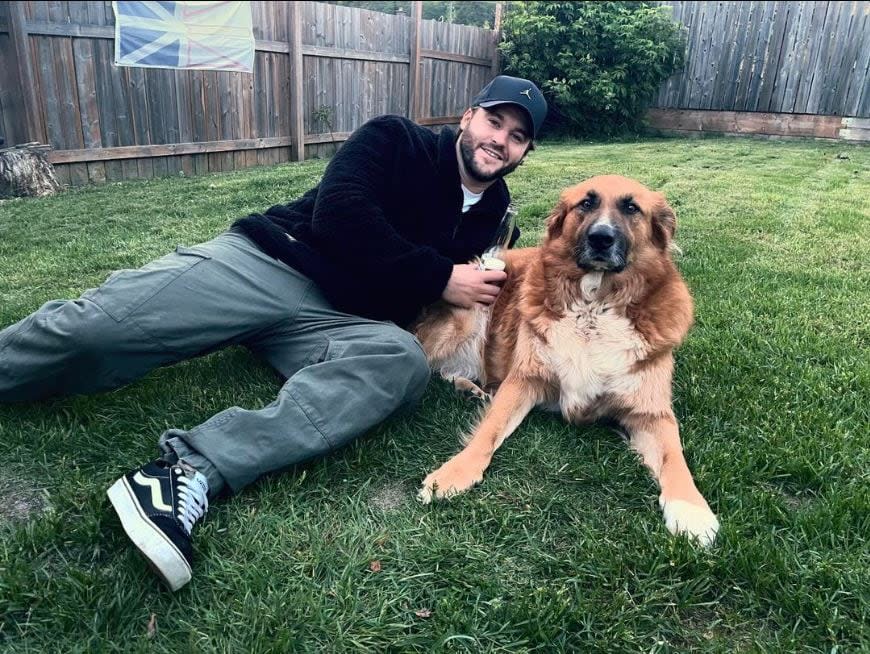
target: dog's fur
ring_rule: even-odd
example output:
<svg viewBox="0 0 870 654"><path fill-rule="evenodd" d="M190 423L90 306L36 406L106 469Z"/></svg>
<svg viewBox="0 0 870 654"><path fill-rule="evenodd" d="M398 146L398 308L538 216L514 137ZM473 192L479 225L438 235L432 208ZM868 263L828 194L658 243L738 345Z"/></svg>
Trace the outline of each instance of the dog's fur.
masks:
<svg viewBox="0 0 870 654"><path fill-rule="evenodd" d="M462 492L481 481L495 451L536 405L559 411L571 423L584 423L606 418L616 420L661 487L660 502L669 531L691 535L705 545L712 543L720 525L696 487L683 455L671 398L673 352L692 325L692 298L670 256L676 219L664 196L622 176L601 176L564 190L546 225L542 246L505 252L508 277L494 305L465 309L441 302L428 308L414 329L434 369L463 389L485 398L491 390L495 395L463 450L424 479L420 497L424 502Z"/></svg>

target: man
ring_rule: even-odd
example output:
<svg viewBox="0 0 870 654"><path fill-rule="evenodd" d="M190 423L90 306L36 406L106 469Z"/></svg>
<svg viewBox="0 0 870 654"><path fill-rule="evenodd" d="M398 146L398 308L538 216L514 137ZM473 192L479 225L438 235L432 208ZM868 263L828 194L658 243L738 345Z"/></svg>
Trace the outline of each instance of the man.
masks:
<svg viewBox="0 0 870 654"><path fill-rule="evenodd" d="M500 75L485 87L462 116L459 136L448 130L436 134L396 115L373 119L358 129L331 160L319 185L297 200L242 219L212 241L176 251L137 270L116 272L99 288L86 291L78 300L49 302L32 315L0 332L0 401L27 401L58 394L99 392L129 383L153 369L233 344L244 344L287 378L275 401L260 411L231 407L190 430L170 429L159 438L160 459L124 474L107 492L128 536L173 591L191 580L191 531L207 510L208 500L223 492L236 492L265 474L339 448L402 408L411 406L422 396L430 372L417 340L404 329L424 306L441 298L461 306L493 302L506 273L481 270L466 263L487 247L511 199L502 178L517 167L530 149L548 109L539 89L529 81Z"/></svg>

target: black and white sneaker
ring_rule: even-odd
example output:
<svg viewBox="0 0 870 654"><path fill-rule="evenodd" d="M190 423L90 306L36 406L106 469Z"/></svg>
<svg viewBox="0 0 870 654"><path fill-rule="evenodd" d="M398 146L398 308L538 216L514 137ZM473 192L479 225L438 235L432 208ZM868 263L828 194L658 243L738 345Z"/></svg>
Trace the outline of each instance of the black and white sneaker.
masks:
<svg viewBox="0 0 870 654"><path fill-rule="evenodd" d="M141 552L154 570L174 592L190 581L192 575L191 564L192 556L191 533L194 525L203 517L208 507L208 484L205 477L190 466L182 462L171 464L160 459L124 475L111 486L107 493L127 535Z"/></svg>

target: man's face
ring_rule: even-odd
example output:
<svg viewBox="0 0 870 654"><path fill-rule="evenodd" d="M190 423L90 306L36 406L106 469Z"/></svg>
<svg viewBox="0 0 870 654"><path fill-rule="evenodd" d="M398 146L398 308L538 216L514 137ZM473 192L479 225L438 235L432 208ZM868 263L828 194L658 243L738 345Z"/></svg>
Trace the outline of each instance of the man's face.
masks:
<svg viewBox="0 0 870 654"><path fill-rule="evenodd" d="M468 109L463 116L460 125L462 132L459 141L459 148L463 166L470 177L480 183L490 182L506 175L514 170L521 162L531 142L526 116L522 109L508 104L487 108Z"/></svg>

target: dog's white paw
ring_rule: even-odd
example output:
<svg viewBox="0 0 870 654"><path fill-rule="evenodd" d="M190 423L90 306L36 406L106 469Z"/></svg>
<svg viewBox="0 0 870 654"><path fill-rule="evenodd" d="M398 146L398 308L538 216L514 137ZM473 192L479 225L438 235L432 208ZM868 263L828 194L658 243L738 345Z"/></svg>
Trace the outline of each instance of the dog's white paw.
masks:
<svg viewBox="0 0 870 654"><path fill-rule="evenodd" d="M425 479L417 496L419 501L424 504L428 504L436 500L444 500L454 496L462 492L454 487L440 487L437 482L432 480L431 475Z"/></svg>
<svg viewBox="0 0 870 654"><path fill-rule="evenodd" d="M701 546L708 547L712 545L719 529L719 523L715 515L706 507L697 505L684 500L660 500L667 528L674 534L685 534L695 538Z"/></svg>
<svg viewBox="0 0 870 654"><path fill-rule="evenodd" d="M482 480L484 467L476 464L460 454L454 457L435 471L429 474L423 481L422 487L418 494L418 499L426 505L436 499L445 499L464 492Z"/></svg>
<svg viewBox="0 0 870 654"><path fill-rule="evenodd" d="M417 495L418 500L424 504L428 504L432 502L435 498L435 489L427 485L423 485L419 491Z"/></svg>

